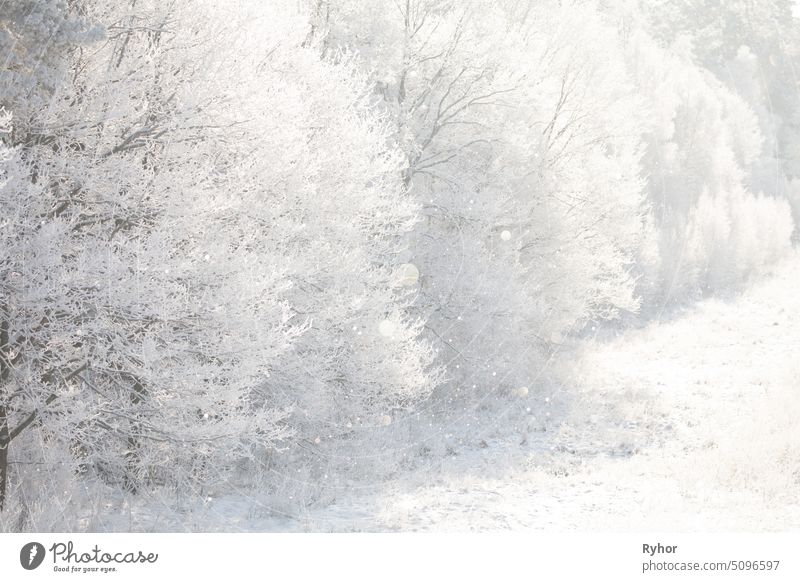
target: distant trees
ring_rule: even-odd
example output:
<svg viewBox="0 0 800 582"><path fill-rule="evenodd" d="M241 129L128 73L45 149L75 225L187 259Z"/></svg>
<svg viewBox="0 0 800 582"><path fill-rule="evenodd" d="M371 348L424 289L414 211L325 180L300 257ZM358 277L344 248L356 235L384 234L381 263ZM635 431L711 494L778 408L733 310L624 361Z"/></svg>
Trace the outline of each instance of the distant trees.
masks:
<svg viewBox="0 0 800 582"><path fill-rule="evenodd" d="M789 247L793 226L782 172L772 173L773 180L762 180L765 160L776 150L764 145L764 126L750 106L761 102L760 98L749 102L696 62L695 50L709 50L708 46L696 48L691 38L675 34L669 46L661 45L650 35L651 25L635 12L624 14L628 65L647 114L647 122L642 128L647 145L644 161L650 205L659 234L659 252L641 288L644 295L658 305L670 300L690 297L734 287L749 275L783 255ZM758 84L752 79L746 86L753 90ZM727 42L734 39L726 34Z"/></svg>
<svg viewBox="0 0 800 582"><path fill-rule="evenodd" d="M771 0L760 2L749 0L735 0L724 2L713 0L689 3L672 0L665 0L643 7L649 29L656 40L669 45L679 40L688 46L697 64L704 67L748 105L756 115L764 142L750 169L751 188L779 198L788 198L793 206L795 221L800 217L800 156L797 148L800 143L800 103L797 98L797 86L800 79L800 40L796 20L793 16L794 3L790 0Z"/></svg>

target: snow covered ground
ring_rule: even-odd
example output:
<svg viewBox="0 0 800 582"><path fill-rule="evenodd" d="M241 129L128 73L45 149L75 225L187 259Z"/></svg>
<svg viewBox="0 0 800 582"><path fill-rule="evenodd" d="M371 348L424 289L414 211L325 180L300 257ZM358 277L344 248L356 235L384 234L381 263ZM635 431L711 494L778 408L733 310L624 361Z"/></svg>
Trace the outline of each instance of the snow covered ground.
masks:
<svg viewBox="0 0 800 582"><path fill-rule="evenodd" d="M484 417L479 437L442 455L421 456L410 469L381 484L332 487L328 503L313 505L303 512L277 511L272 503L249 494L211 499L180 524L156 507L124 511L115 518L83 525L89 529L252 531L427 531L576 530L776 531L800 530L800 293L800 260L793 257L741 295L727 299L708 299L681 313L604 339L591 339L566 359L574 363L569 384L536 392ZM435 429L451 438L462 429L456 425Z"/></svg>

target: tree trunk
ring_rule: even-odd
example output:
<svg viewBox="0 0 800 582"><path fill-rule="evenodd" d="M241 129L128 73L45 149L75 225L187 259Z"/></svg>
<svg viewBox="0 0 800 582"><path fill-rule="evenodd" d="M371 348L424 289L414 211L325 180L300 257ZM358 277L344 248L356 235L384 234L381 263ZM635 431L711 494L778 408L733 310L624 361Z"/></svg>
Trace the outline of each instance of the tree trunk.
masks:
<svg viewBox="0 0 800 582"><path fill-rule="evenodd" d="M7 488L8 466L9 433L8 422L5 406L0 406L0 513L4 508Z"/></svg>
<svg viewBox="0 0 800 582"><path fill-rule="evenodd" d="M5 305L2 305L0 311L0 512L4 509L7 488L8 470L8 451L10 444L10 435L7 404L3 393L10 370L9 350L9 324L6 314Z"/></svg>

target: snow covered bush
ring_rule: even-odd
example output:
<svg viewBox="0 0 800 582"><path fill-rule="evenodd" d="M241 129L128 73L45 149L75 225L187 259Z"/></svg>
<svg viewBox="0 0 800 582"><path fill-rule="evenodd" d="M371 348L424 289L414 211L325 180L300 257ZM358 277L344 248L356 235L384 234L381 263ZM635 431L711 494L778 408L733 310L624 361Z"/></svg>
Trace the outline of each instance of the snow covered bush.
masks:
<svg viewBox="0 0 800 582"><path fill-rule="evenodd" d="M317 476L333 471L340 458L339 469L347 468L347 456L368 454L376 433L428 395L439 380L430 346L419 338L421 322L405 313L414 284L399 277L409 233L417 221L419 209L402 182L402 157L390 144L390 120L374 103L372 87L353 55L337 51L320 60L320 48L307 41L308 30L295 13L254 5L251 19L238 39L237 55L252 55L252 90L236 103L241 116L252 116L259 135L257 155L262 177L274 185L263 194L280 205L275 224L283 230L282 241L274 243L289 264L287 276L293 285L286 296L292 308L293 320L305 330L292 349L280 358L262 389L265 400L293 408L291 422L298 432L297 446L291 447L291 454L272 455L268 466L281 472L290 463L293 471L316 458L322 459ZM260 65L261 55L253 43L270 48L268 66Z"/></svg>

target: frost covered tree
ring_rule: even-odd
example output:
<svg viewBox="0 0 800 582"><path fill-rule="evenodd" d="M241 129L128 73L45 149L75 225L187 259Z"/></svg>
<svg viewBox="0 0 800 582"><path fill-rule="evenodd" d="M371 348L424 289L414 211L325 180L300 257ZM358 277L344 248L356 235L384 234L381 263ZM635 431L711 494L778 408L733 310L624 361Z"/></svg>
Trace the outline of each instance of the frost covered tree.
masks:
<svg viewBox="0 0 800 582"><path fill-rule="evenodd" d="M316 4L316 32L329 47L352 47L374 71L381 97L394 118L396 142L405 154L404 179L424 206L424 222L415 230L415 243L406 256L420 271L420 291L412 311L427 321L426 328L458 389L480 386L480 393L535 380L545 353L585 322L636 310L632 266L646 226L638 170L639 142L630 108L634 106L619 63L598 56L614 48L614 35L591 8L575 3L523 7L516 3L410 0L387 7L379 2L324 1Z"/></svg>
<svg viewBox="0 0 800 582"><path fill-rule="evenodd" d="M54 93L66 74L66 53L76 44L97 36L83 20L71 14L65 2L49 1L12 0L4 4L0 24L0 135L2 157L0 200L3 215L0 260L0 346L0 510L4 504L7 492L10 443L24 431L37 415L29 410L23 417L16 414L22 391L15 381L16 370L21 358L14 322L17 308L15 293L21 275L17 267L26 260L19 245L27 239L27 234L44 226L45 222L33 212L36 191L20 197L16 184L21 180L36 184L39 180L37 166L27 168L18 154L24 149L37 147L43 140L37 131L35 119L37 113L49 105Z"/></svg>
<svg viewBox="0 0 800 582"><path fill-rule="evenodd" d="M67 51L61 82L49 89L44 106L28 113L37 141L15 141L15 167L3 189L3 213L15 219L4 232L4 297L8 339L3 348L11 365L2 386L7 423L16 438L27 428L29 453L39 441L75 460L76 470L132 492L149 485L169 484L188 490L225 481L239 462L297 438L346 433L350 417L373 422L427 394L435 378L428 373L429 349L417 339L417 327L400 314L404 298L393 285L394 257L417 212L398 178L396 154L386 145L382 123L370 106L367 86L346 58L322 63L317 52L303 46L304 29L291 9L277 4L225 21L213 5L146 2L130 4L83 2L81 18L104 25L105 34L86 50ZM253 46L242 29L268 20L272 31ZM12 112L26 105L10 98L6 105Z"/></svg>
<svg viewBox="0 0 800 582"><path fill-rule="evenodd" d="M2 389L10 441L29 433L78 460L82 468L133 491L146 482L186 482L220 470L216 460L248 454L252 444L272 444L286 433L282 412L268 406L250 406L253 388L263 379L276 355L300 332L288 323L288 307L279 295L287 284L275 259L260 251L257 224L234 209L253 203L226 190L232 186L215 157L221 143L208 134L219 121L205 114L192 91L205 90L191 81L192 69L182 79L178 70L204 55L175 48L172 62L157 61L166 44L158 41L159 32L167 35L167 13L145 14L140 4L135 26L121 24L83 55L75 51L60 84L50 87L33 79L33 89L47 88L38 111L26 110L27 102L8 101L8 108L25 112L25 132L14 130L15 171L8 175L3 192L3 215L8 217L3 242L5 356L9 367ZM227 200L229 216L213 203L221 197ZM167 71L172 77L172 88L158 77ZM46 45L36 34L29 50ZM142 65L145 54L160 67ZM101 22L105 15L98 12L88 17Z"/></svg>

